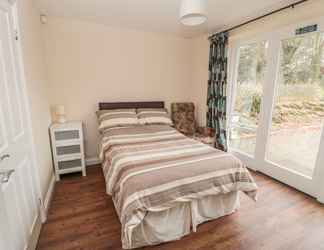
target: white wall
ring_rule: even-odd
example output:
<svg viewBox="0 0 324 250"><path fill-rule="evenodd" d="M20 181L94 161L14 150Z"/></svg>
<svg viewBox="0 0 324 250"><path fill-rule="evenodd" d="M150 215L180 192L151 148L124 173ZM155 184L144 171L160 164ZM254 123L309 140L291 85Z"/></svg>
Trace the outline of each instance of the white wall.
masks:
<svg viewBox="0 0 324 250"><path fill-rule="evenodd" d="M27 88L28 95L31 108L32 122L32 127L35 139L36 153L38 163L38 167L41 185L42 198L44 198L48 188L50 180L53 175L52 164L48 132L48 127L50 123L50 118L47 83L44 56L44 46L41 25L39 21L39 13L32 0L18 0L19 27L21 32L20 37L22 45L23 55Z"/></svg>
<svg viewBox="0 0 324 250"><path fill-rule="evenodd" d="M62 104L66 106L68 119L81 120L85 123L86 153L87 157L95 157L97 153L98 136L95 112L97 108L98 102L105 101L109 102L118 101L166 101L168 107L171 102L180 101L191 101L190 90L192 65L191 52L191 41L187 39L156 33L117 29L94 23L85 22L63 18L49 18L47 24L43 26L46 48L46 56L49 81L50 101L51 105Z"/></svg>

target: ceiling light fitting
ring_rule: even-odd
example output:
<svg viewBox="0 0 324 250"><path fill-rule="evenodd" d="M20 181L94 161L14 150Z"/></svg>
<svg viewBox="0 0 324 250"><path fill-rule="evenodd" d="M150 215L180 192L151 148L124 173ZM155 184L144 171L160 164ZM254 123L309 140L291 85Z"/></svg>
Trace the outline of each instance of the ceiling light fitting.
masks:
<svg viewBox="0 0 324 250"><path fill-rule="evenodd" d="M207 7L206 0L182 0L180 10L180 14L179 19L181 23L187 26L195 26L200 25L207 21Z"/></svg>

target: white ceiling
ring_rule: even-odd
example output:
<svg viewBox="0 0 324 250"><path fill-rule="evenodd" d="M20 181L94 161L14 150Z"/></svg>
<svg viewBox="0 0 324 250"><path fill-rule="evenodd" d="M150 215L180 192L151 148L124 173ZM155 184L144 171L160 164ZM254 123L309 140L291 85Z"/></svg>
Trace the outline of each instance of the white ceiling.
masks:
<svg viewBox="0 0 324 250"><path fill-rule="evenodd" d="M36 0L41 12L49 16L58 16L71 18L75 18L87 21L91 21L111 26L148 31L157 31L177 34L183 36L193 36L198 34L215 32L230 26L260 15L293 2L297 0L208 0L208 22L198 27L185 27L179 23L178 18L179 7L181 0L58 0Z"/></svg>

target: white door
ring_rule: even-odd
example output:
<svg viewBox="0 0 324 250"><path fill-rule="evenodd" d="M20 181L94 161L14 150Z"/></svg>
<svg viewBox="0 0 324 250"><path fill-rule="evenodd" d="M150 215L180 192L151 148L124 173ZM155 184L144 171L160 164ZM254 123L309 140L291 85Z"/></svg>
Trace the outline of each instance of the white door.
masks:
<svg viewBox="0 0 324 250"><path fill-rule="evenodd" d="M19 250L26 249L32 228L37 218L37 203L35 171L32 163L31 138L27 120L26 100L23 86L21 70L19 67L18 44L15 38L14 19L13 9L6 0L0 0L0 250Z"/></svg>
<svg viewBox="0 0 324 250"><path fill-rule="evenodd" d="M230 150L249 166L268 175L315 197L322 200L324 189L320 184L323 178L324 168L324 142L323 122L324 117L324 17L276 30L252 39L247 39L239 41L234 45L230 73L232 86L231 91L230 134L229 138ZM298 28L306 27L317 24L317 31L296 35Z"/></svg>

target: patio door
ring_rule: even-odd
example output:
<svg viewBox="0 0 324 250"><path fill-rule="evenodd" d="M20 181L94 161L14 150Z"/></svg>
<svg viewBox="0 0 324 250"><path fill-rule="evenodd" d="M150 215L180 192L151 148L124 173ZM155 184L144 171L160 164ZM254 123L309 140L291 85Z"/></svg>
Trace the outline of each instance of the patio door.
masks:
<svg viewBox="0 0 324 250"><path fill-rule="evenodd" d="M230 71L232 84L230 101L231 107L229 126L229 149L251 168L262 172L315 197L320 197L324 192L324 187L318 183L324 180L324 135L323 131L324 115L324 23L323 19L313 21L271 32L265 36L248 41L240 41L234 45L231 65L235 65ZM317 31L296 35L297 28L307 26L311 24L317 24Z"/></svg>

